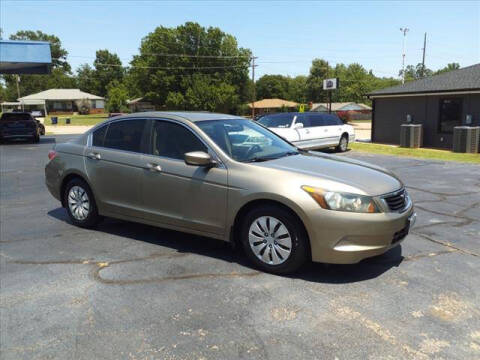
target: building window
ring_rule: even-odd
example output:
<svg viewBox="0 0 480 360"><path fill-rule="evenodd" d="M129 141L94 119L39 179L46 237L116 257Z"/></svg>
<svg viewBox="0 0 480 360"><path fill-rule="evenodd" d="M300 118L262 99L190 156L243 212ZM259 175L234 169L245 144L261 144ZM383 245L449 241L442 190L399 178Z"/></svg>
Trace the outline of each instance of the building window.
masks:
<svg viewBox="0 0 480 360"><path fill-rule="evenodd" d="M447 99L440 99L439 125L439 133L453 133L454 127L462 125L462 98L449 98Z"/></svg>

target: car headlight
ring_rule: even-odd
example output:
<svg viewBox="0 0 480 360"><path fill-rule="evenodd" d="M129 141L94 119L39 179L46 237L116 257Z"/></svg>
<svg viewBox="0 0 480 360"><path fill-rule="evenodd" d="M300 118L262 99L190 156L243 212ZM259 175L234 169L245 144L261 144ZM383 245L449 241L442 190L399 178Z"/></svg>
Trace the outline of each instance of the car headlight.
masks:
<svg viewBox="0 0 480 360"><path fill-rule="evenodd" d="M368 213L378 213L379 210L372 197L363 195L347 193L327 191L325 190L308 186L302 186L302 189L308 193L322 208L331 210L351 212Z"/></svg>

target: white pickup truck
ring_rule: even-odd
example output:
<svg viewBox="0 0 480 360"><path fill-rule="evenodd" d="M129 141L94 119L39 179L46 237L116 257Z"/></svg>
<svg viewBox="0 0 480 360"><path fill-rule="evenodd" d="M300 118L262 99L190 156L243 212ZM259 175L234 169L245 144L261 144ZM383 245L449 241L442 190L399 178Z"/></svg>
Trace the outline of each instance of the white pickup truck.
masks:
<svg viewBox="0 0 480 360"><path fill-rule="evenodd" d="M315 149L331 147L336 147L337 151L343 152L347 150L349 142L355 141L355 135L353 127L344 123L336 115L332 114L312 112L306 112L304 113L279 113L263 116L257 122L261 124L298 147L302 149Z"/></svg>

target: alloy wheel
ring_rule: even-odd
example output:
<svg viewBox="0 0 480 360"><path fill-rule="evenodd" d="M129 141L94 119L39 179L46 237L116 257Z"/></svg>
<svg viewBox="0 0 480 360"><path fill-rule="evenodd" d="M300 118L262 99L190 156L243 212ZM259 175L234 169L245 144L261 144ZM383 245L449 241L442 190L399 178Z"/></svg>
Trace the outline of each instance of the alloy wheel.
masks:
<svg viewBox="0 0 480 360"><path fill-rule="evenodd" d="M249 229L248 237L250 246L255 256L263 262L270 265L279 265L286 261L290 256L292 249L292 238L286 226L279 220L271 216L262 216L253 221Z"/></svg>
<svg viewBox="0 0 480 360"><path fill-rule="evenodd" d="M346 151L347 150L348 142L347 138L346 137L342 137L340 141L340 148L342 151Z"/></svg>
<svg viewBox="0 0 480 360"><path fill-rule="evenodd" d="M68 204L70 211L72 215L76 220L81 221L85 220L88 216L90 211L90 201L86 190L79 186L75 185L69 190L68 197Z"/></svg>

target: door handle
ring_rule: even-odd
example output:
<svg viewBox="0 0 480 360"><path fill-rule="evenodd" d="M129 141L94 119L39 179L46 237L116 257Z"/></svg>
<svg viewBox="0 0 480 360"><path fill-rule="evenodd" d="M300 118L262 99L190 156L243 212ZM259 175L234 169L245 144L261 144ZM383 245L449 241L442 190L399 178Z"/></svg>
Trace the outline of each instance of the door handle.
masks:
<svg viewBox="0 0 480 360"><path fill-rule="evenodd" d="M161 166L157 164L151 163L147 163L147 169L151 171L157 172L161 172L162 170Z"/></svg>
<svg viewBox="0 0 480 360"><path fill-rule="evenodd" d="M306 133L309 134L311 132L307 129L306 128Z"/></svg>
<svg viewBox="0 0 480 360"><path fill-rule="evenodd" d="M99 160L101 159L101 155L98 153L91 152L87 154L87 157L94 160Z"/></svg>

